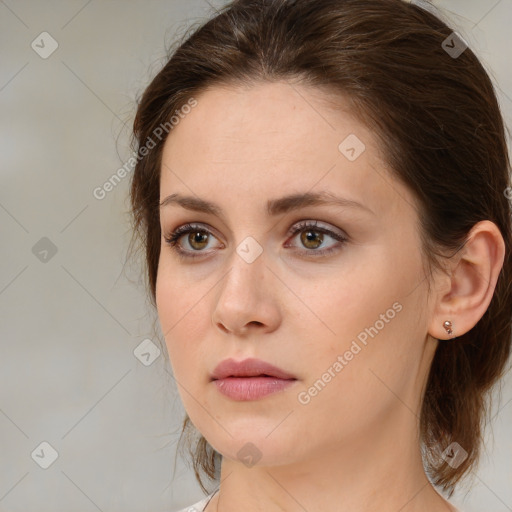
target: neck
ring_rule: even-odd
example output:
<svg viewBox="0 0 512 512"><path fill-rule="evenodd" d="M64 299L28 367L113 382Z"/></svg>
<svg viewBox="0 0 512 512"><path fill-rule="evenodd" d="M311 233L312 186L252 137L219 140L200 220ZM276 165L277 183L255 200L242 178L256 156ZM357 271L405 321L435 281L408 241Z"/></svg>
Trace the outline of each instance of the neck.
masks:
<svg viewBox="0 0 512 512"><path fill-rule="evenodd" d="M382 423L381 417L378 425L369 425L367 431L359 432L350 439L343 439L335 449L332 444L323 452L315 451L315 457L304 457L292 464L248 467L239 461L226 458L222 460L220 490L207 507L207 512L286 512L310 512L324 510L339 510L345 512L448 512L455 510L431 485L424 472L417 432L417 418L406 408L402 407L399 416Z"/></svg>

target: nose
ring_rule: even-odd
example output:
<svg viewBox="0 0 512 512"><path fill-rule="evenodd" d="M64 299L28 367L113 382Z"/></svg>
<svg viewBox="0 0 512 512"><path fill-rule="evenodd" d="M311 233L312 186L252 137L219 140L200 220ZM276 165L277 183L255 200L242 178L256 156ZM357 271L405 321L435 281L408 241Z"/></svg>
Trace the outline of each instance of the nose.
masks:
<svg viewBox="0 0 512 512"><path fill-rule="evenodd" d="M212 314L212 325L223 332L242 336L256 332L265 333L275 331L281 319L281 312L278 299L279 281L268 267L264 252L255 260L249 263L242 258L239 254L235 253L232 259L232 266L221 280L214 303Z"/></svg>

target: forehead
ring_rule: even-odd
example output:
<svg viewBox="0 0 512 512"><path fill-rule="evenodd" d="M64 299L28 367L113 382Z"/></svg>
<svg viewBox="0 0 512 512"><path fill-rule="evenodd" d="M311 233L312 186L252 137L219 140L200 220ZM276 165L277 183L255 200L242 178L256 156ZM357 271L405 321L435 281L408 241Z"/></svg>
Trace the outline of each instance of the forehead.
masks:
<svg viewBox="0 0 512 512"><path fill-rule="evenodd" d="M327 97L322 91L308 87L281 82L268 83L264 82L249 86L220 86L211 88L197 96L197 105L172 131L166 142L166 148L174 153L177 159L183 150L190 150L190 143L201 145L201 153L187 154L187 160L199 158L207 151L210 157L229 157L234 161L238 155L243 156L251 154L260 161L270 157L281 159L299 159L307 149L312 150L319 139L324 142L322 146L332 143L331 152L336 155L337 147L336 141L345 131L358 132L367 131L355 118L351 116L340 98L339 108L337 112L327 107ZM311 141L307 146L303 144L305 137Z"/></svg>
<svg viewBox="0 0 512 512"><path fill-rule="evenodd" d="M229 188L230 197L244 196L246 202L261 196L267 198L299 191L332 190L354 200L368 199L377 213L403 201L408 193L398 182L390 184L394 180L386 170L375 135L349 111L348 102L341 97L337 98L336 103L321 90L284 82L256 84L250 87L214 87L196 96L197 104L171 131L164 146L161 174L161 197L176 191L190 194L190 188L199 196L210 196ZM217 198L222 203L222 194Z"/></svg>

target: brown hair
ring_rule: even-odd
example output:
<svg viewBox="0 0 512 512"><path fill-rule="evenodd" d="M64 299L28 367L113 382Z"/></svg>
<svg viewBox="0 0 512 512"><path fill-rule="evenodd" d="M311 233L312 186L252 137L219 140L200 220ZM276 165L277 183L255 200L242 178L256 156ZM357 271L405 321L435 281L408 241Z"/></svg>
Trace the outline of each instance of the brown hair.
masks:
<svg viewBox="0 0 512 512"><path fill-rule="evenodd" d="M512 248L511 207L505 192L510 185L509 162L504 124L491 80L474 53L468 48L457 57L448 53L442 43L454 32L429 10L398 0L237 0L230 3L190 35L185 35L140 99L134 123L134 147L139 150L190 98L215 85L253 84L259 81L291 80L348 97L358 117L371 128L380 141L382 151L396 178L407 185L418 201L424 253L430 268L442 268L443 253L455 252L463 246L469 231L477 222L487 219L498 225L506 245L505 259L490 306L474 328L454 340L439 343L430 371L421 412L420 433L426 471L433 483L452 495L457 482L478 463L489 389L504 375L511 347L512 277ZM155 288L161 239L159 216L159 186L163 136L146 155L139 155L131 186L131 202L135 234L144 248L152 304L156 307ZM189 447L197 480L206 493L200 472L214 480L219 456L201 435L194 448ZM468 452L467 460L454 469L439 456L454 440ZM186 415L181 434L193 426Z"/></svg>

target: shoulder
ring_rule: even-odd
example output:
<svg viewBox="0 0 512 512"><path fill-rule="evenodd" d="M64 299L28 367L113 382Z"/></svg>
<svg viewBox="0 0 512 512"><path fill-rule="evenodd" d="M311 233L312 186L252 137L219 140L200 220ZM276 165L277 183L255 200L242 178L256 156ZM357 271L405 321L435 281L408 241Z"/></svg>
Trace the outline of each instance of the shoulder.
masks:
<svg viewBox="0 0 512 512"><path fill-rule="evenodd" d="M209 502L217 490L201 500L194 504L176 511L177 512L203 512Z"/></svg>

